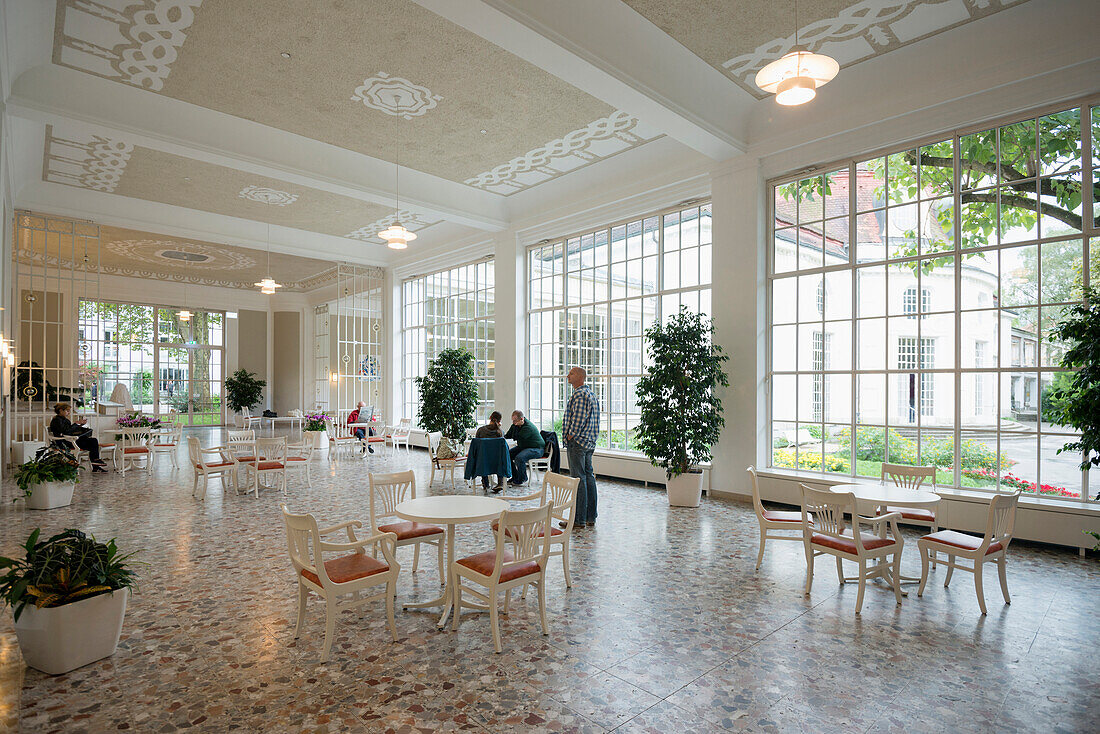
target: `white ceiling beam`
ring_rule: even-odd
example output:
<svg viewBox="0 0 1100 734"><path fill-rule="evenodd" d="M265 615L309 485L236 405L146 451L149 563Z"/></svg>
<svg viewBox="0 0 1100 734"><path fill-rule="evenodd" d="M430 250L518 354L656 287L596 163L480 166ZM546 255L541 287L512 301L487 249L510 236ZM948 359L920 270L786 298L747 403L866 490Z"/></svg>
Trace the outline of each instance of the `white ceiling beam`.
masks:
<svg viewBox="0 0 1100 734"><path fill-rule="evenodd" d="M743 125L755 98L619 0L413 0L420 5L617 108L625 110L677 140L715 160L724 160L746 150Z"/></svg>
<svg viewBox="0 0 1100 734"><path fill-rule="evenodd" d="M48 65L32 68L16 80L6 108L10 114L41 123L85 127L111 137L169 153L274 178L388 207L394 204L395 164L285 131L58 66ZM506 227L505 197L404 167L401 171L401 207L482 230L498 231Z"/></svg>

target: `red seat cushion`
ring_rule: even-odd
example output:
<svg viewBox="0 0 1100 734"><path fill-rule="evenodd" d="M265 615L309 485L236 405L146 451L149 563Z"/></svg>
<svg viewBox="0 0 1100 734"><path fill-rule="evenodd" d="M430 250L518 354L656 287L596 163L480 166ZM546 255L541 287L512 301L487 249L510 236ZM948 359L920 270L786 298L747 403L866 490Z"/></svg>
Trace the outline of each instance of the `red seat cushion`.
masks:
<svg viewBox="0 0 1100 734"><path fill-rule="evenodd" d="M814 533L811 537L811 543L856 555L857 550L854 538L847 536L840 538ZM865 550L873 550L893 545L897 543L896 539L882 538L876 535L868 533L861 533L861 539Z"/></svg>
<svg viewBox="0 0 1100 734"><path fill-rule="evenodd" d="M985 539L981 537L977 537L950 530L944 530L936 533L923 536L921 540L933 542L958 548L969 551L976 551ZM1001 550L1003 545L999 542L993 542L987 550L986 554L993 553Z"/></svg>
<svg viewBox="0 0 1100 734"><path fill-rule="evenodd" d="M255 456L235 456L235 461L243 463L248 463L255 462L258 458Z"/></svg>
<svg viewBox="0 0 1100 734"><path fill-rule="evenodd" d="M101 449L106 448L114 448L117 444L113 442L106 443L102 442L99 445Z"/></svg>
<svg viewBox="0 0 1100 734"><path fill-rule="evenodd" d="M563 530L557 527L551 527L551 537L565 534ZM499 520L494 520L491 524L492 529L495 533L499 527ZM510 528L506 530L506 536L511 537L513 534ZM540 535L546 535L544 533Z"/></svg>
<svg viewBox="0 0 1100 734"><path fill-rule="evenodd" d="M130 447L124 448L123 452L126 454L131 454L148 453L150 448L143 446L137 447Z"/></svg>
<svg viewBox="0 0 1100 734"><path fill-rule="evenodd" d="M382 436L372 436L365 439L369 442L385 442L386 438Z"/></svg>
<svg viewBox="0 0 1100 734"><path fill-rule="evenodd" d="M437 526L415 522L400 522L377 527L380 532L391 533L395 533L398 537L398 541L413 538L429 536L444 533L443 529Z"/></svg>
<svg viewBox="0 0 1100 734"><path fill-rule="evenodd" d="M259 470L273 470L278 469L285 468L285 464L283 462L275 461L260 461L257 466Z"/></svg>
<svg viewBox="0 0 1100 734"><path fill-rule="evenodd" d="M776 522L784 522L801 523L802 519L801 512L785 511L779 511L765 510L763 514L765 520Z"/></svg>
<svg viewBox="0 0 1100 734"><path fill-rule="evenodd" d="M479 554L460 559L456 562L484 576L491 576L495 570L496 550L491 550ZM537 561L529 561L522 564L505 569L500 576L500 582L507 582L528 575L537 573L541 570ZM505 550L502 559L504 563L511 563L514 559L510 551Z"/></svg>
<svg viewBox="0 0 1100 734"><path fill-rule="evenodd" d="M290 456L286 458L289 461L307 461L306 457L292 456Z"/></svg>
<svg viewBox="0 0 1100 734"><path fill-rule="evenodd" d="M217 463L209 463L201 465L208 469L231 467L236 465L232 462L219 462ZM195 468L201 468L199 464L195 464Z"/></svg>
<svg viewBox="0 0 1100 734"><path fill-rule="evenodd" d="M901 514L903 519L916 520L926 522L934 522L936 518L935 511L916 508L887 507L887 512L890 513L896 512ZM876 514L880 515L884 514L880 509Z"/></svg>
<svg viewBox="0 0 1100 734"><path fill-rule="evenodd" d="M387 564L366 554L353 553L349 555L325 561L324 565L329 579L335 583L345 583L390 570ZM301 575L316 584L320 585L320 580L316 574L308 570L302 570Z"/></svg>
<svg viewBox="0 0 1100 734"><path fill-rule="evenodd" d="M153 445L156 447L174 447L178 444L172 443L157 443Z"/></svg>

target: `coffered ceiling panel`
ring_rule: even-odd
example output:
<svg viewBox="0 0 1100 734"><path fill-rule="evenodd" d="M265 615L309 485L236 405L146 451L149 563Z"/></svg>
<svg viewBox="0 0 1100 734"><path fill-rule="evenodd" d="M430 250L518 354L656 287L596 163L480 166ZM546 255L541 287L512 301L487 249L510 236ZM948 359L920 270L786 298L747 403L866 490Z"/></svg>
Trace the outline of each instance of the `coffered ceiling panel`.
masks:
<svg viewBox="0 0 1100 734"><path fill-rule="evenodd" d="M47 125L42 177L45 181L299 229L369 242L380 246L384 244L375 234L398 219L393 209L337 194L131 144L124 141L73 131L65 132ZM439 222L402 209L400 219L410 230L419 231Z"/></svg>
<svg viewBox="0 0 1100 734"><path fill-rule="evenodd" d="M294 133L496 193L510 194L658 137L660 132L408 0L247 0L58 0L53 61L58 64Z"/></svg>
<svg viewBox="0 0 1100 734"><path fill-rule="evenodd" d="M767 96L752 82L758 70L790 51L794 47L795 9L794 0L756 0L737 2L726 0L622 0L705 61L726 74L742 87L760 98ZM828 54L845 66L886 53L911 43L1022 3L1027 0L863 0L854 4L849 0L802 0L798 5L799 44L813 51Z"/></svg>

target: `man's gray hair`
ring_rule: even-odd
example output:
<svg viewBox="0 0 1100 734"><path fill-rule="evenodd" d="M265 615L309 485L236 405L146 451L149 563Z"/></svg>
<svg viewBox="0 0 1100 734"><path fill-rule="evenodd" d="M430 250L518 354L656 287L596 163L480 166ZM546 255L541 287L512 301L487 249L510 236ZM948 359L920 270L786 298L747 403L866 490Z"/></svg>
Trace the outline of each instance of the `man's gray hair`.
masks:
<svg viewBox="0 0 1100 734"><path fill-rule="evenodd" d="M517 416L522 419L524 418L524 414L520 409L519 411L518 409L513 411L512 415Z"/></svg>

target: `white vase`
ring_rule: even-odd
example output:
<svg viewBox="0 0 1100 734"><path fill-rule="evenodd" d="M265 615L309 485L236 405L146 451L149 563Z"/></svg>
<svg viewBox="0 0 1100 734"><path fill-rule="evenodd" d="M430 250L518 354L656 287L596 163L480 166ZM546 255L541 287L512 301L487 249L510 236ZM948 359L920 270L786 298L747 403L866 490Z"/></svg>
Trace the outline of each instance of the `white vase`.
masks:
<svg viewBox="0 0 1100 734"><path fill-rule="evenodd" d="M51 608L36 608L32 604L25 607L15 625L15 630L24 659L28 666L52 675L59 675L111 655L115 652L120 636L129 593L127 588L110 593L94 596L73 603Z"/></svg>
<svg viewBox="0 0 1100 734"><path fill-rule="evenodd" d="M315 431L303 430L303 437L307 440L312 440L314 450L322 450L327 447L327 436L326 431Z"/></svg>
<svg viewBox="0 0 1100 734"><path fill-rule="evenodd" d="M701 470L696 469L667 480L666 485L668 499L670 506L698 507L701 500L703 474Z"/></svg>
<svg viewBox="0 0 1100 734"><path fill-rule="evenodd" d="M59 481L55 482L45 482L33 485L30 496L26 497L26 506L31 509L47 510L65 506L71 504L75 486L75 481Z"/></svg>

